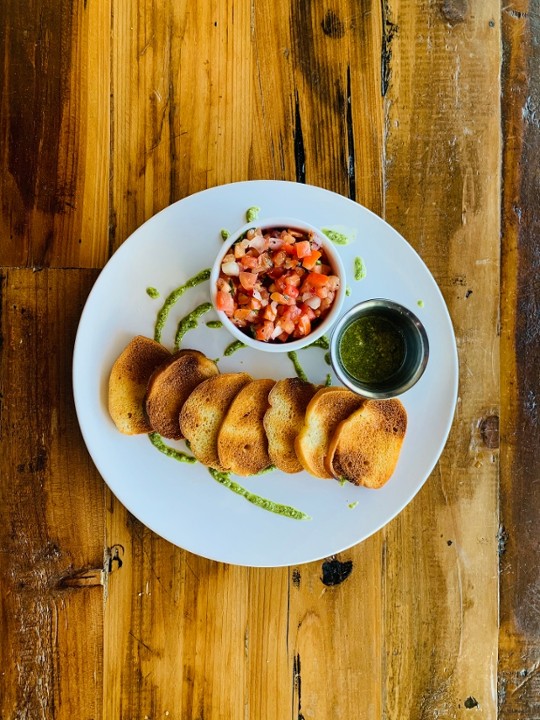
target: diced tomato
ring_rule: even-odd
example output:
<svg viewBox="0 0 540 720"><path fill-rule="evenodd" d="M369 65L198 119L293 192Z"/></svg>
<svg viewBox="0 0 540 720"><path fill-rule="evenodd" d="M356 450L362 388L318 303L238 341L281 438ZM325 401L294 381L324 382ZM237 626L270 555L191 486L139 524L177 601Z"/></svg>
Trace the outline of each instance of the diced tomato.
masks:
<svg viewBox="0 0 540 720"><path fill-rule="evenodd" d="M299 337L303 337L307 335L311 332L311 322L306 314L302 314L299 318L296 327L296 331Z"/></svg>
<svg viewBox="0 0 540 720"><path fill-rule="evenodd" d="M317 273L312 273L310 272L305 279L304 284L310 285L312 287L318 287L326 285L328 281L328 276Z"/></svg>
<svg viewBox="0 0 540 720"><path fill-rule="evenodd" d="M321 256L321 252L318 250L313 250L311 253L303 258L302 263L303 267L309 270L313 269L316 265L317 261Z"/></svg>
<svg viewBox="0 0 540 720"><path fill-rule="evenodd" d="M295 247L297 257L300 259L306 258L312 254L312 250L311 245L309 241L305 240L306 241L300 241L295 244L294 249Z"/></svg>
<svg viewBox="0 0 540 720"><path fill-rule="evenodd" d="M262 325L258 326L255 333L256 340L266 341L270 340L273 333L275 327L273 322L265 320Z"/></svg>
<svg viewBox="0 0 540 720"><path fill-rule="evenodd" d="M216 303L217 309L223 311L227 316L232 316L235 307L233 298L231 294L222 290L219 290L216 296Z"/></svg>
<svg viewBox="0 0 540 720"><path fill-rule="evenodd" d="M284 243L281 247L281 251L289 255L295 255L296 253L295 247L297 246L288 243Z"/></svg>
<svg viewBox="0 0 540 720"><path fill-rule="evenodd" d="M249 272L240 271L239 276L240 283L244 289L249 290L253 290L254 287L257 281L257 275L253 273Z"/></svg>

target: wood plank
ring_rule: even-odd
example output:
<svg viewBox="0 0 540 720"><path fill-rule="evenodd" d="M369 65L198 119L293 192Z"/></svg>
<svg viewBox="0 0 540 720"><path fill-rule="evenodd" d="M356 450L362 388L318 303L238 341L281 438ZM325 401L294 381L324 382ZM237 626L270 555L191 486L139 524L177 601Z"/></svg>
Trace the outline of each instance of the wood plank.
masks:
<svg viewBox="0 0 540 720"><path fill-rule="evenodd" d="M108 531L122 564L115 561L109 578L105 614L105 675L108 687L104 695L104 717L221 717L241 720L247 716L261 718L285 717L291 706L291 678L287 671L287 615L288 579L286 570L254 570L213 562L176 548L147 529L110 496Z"/></svg>
<svg viewBox="0 0 540 720"><path fill-rule="evenodd" d="M14 0L7 0L0 5L0 56L3 60L0 84L0 265L71 267L102 267L109 255L108 227L109 137L109 120L110 2L75 3L70 1L41 0L22 4Z"/></svg>
<svg viewBox="0 0 540 720"><path fill-rule="evenodd" d="M382 717L382 688L383 681L381 595L381 538L379 533L357 546L326 560L292 569L291 576L289 644L292 657L294 688L291 718L322 718L366 720Z"/></svg>
<svg viewBox="0 0 540 720"><path fill-rule="evenodd" d="M538 607L540 592L540 549L538 527L540 508L540 459L538 451L539 424L537 406L540 389L537 369L540 346L538 339L538 227L540 222L538 170L540 159L540 82L538 76L540 57L540 17L535 3L514 2L505 4L502 15L503 40L506 51L503 57L503 123L504 145L502 305L501 310L501 351L502 375L506 380L502 387L501 430L501 526L500 535L501 573L501 608L499 706L501 720L540 717L540 625Z"/></svg>
<svg viewBox="0 0 540 720"><path fill-rule="evenodd" d="M251 136L249 130L253 99L253 79L249 5L231 0L204 3L195 10L188 2L127 2L115 8L113 16L113 64L112 71L113 115L113 155L112 204L114 247L118 246L142 223L164 207L185 196L215 185L248 178Z"/></svg>
<svg viewBox="0 0 540 720"><path fill-rule="evenodd" d="M2 588L2 627L0 649L3 670L0 674L0 717L43 718L101 717L102 669L102 635L104 508L103 484L85 450L76 419L71 388L71 359L76 328L84 301L97 274L91 271L57 271L7 270L2 277L1 332L3 341L1 350L2 408L0 419L0 504L3 521L0 525L0 584Z"/></svg>
<svg viewBox="0 0 540 720"><path fill-rule="evenodd" d="M385 531L384 605L386 673L384 717L462 718L474 707L479 717L496 717L497 623L498 436L485 430L498 427L499 378L498 374L499 194L499 58L500 36L498 3L426 2L397 1L385 3L386 17L387 110L386 115L385 216L420 253L440 285L454 322L461 364L459 399L453 430L439 465L413 503Z"/></svg>

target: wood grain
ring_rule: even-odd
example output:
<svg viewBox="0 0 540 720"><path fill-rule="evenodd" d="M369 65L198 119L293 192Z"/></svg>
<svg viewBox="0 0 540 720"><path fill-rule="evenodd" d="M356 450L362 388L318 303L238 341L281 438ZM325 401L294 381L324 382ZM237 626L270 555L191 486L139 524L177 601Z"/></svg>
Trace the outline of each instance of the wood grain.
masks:
<svg viewBox="0 0 540 720"><path fill-rule="evenodd" d="M3 65L0 75L0 265L10 266L101 267L108 258L109 107L110 2L75 3L70 0L34 0L22 4L14 0L7 0L0 5L0 55Z"/></svg>
<svg viewBox="0 0 540 720"><path fill-rule="evenodd" d="M0 637L2 668L0 675L0 716L7 718L44 718L101 717L102 671L102 583L104 524L103 485L83 445L75 415L71 387L71 357L75 333L82 306L96 273L88 271L56 271L8 270L2 276L1 352L2 404L0 419L0 505L2 516L0 527L0 584L2 588L2 630Z"/></svg>
<svg viewBox="0 0 540 720"><path fill-rule="evenodd" d="M340 0L328 5L309 0L210 1L196 6L183 0L131 0L121 3L62 0L5 1L0 7L0 265L2 269L0 532L1 627L0 718L146 718L290 720L497 717L498 561L502 554L499 717L528 720L538 716L540 637L538 618L537 284L538 173L540 92L537 75L540 18L534 3L457 0ZM137 521L104 486L90 460L77 427L70 387L70 364L76 325L96 272L69 268L100 268L136 227L171 202L219 183L272 177L319 185L361 202L393 224L420 253L442 288L456 330L461 367L459 402L449 443L429 481L405 511L383 531L336 557L294 568L248 569L215 563L172 546ZM499 281L501 155L500 66L503 56L504 160L502 296ZM499 403L501 399L502 528L498 516ZM502 333L502 384L499 375L499 296Z"/></svg>
<svg viewBox="0 0 540 720"><path fill-rule="evenodd" d="M506 5L503 11L503 37L506 50L503 67L503 130L504 134L503 245L501 321L501 351L502 373L506 379L501 396L501 525L500 536L501 574L501 612L499 702L500 718L504 720L540 717L540 623L538 609L540 594L540 545L538 527L540 504L540 458L537 441L539 432L537 401L540 390L538 371L539 346L538 333L538 228L540 220L538 201L540 186L538 171L540 160L540 85L537 70L540 59L540 17L535 3L516 2Z"/></svg>
<svg viewBox="0 0 540 720"><path fill-rule="evenodd" d="M496 717L497 637L497 596L498 464L497 449L487 445L481 432L487 418L498 418L499 381L497 324L498 314L500 184L499 165L500 133L499 88L497 82L500 35L495 1L476 5L454 2L437 3L388 2L387 14L389 78L386 116L385 217L416 248L436 278L446 299L456 332L461 368L458 406L453 431L439 465L419 495L384 532L384 599L386 675L385 713L388 718L464 718L473 706L479 717Z"/></svg>

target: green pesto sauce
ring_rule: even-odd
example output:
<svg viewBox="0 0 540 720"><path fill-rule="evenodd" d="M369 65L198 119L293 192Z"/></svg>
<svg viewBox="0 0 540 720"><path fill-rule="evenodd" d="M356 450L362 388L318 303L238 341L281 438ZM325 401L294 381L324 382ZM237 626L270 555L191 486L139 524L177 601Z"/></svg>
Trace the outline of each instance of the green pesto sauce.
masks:
<svg viewBox="0 0 540 720"><path fill-rule="evenodd" d="M250 492L245 488L231 479L229 473L220 472L212 468L208 468L209 472L214 479L221 484L246 499L246 500L260 508L292 519L303 520L311 519L309 515L293 507L277 503Z"/></svg>
<svg viewBox="0 0 540 720"><path fill-rule="evenodd" d="M298 354L294 351L289 351L287 354L289 358L293 364L296 374L300 379L307 382L308 380L307 376L300 363L298 359Z"/></svg>
<svg viewBox="0 0 540 720"><path fill-rule="evenodd" d="M326 352L324 356L325 363L329 365L331 365L331 357L329 352Z"/></svg>
<svg viewBox="0 0 540 720"><path fill-rule="evenodd" d="M325 350L328 350L330 346L330 342L328 337L324 335L319 338L302 349L305 349L311 347L317 347L321 348Z"/></svg>
<svg viewBox="0 0 540 720"><path fill-rule="evenodd" d="M405 344L400 330L391 322L383 317L375 315L366 315L352 322L344 331L339 344L339 351L343 365L350 375L365 383L382 382L388 379L400 369L405 356Z"/></svg>
<svg viewBox="0 0 540 720"><path fill-rule="evenodd" d="M221 229L220 233L223 240L223 241L227 240L230 235L230 233L229 231L225 229Z"/></svg>
<svg viewBox="0 0 540 720"><path fill-rule="evenodd" d="M209 268L202 271L188 280L188 281L171 292L166 299L157 316L154 335L154 340L160 343L163 329L169 313L172 308L185 291L209 279L211 270Z"/></svg>
<svg viewBox="0 0 540 720"><path fill-rule="evenodd" d="M348 236L343 233L327 228L322 228L322 232L336 245L345 245L349 244L352 240Z"/></svg>
<svg viewBox="0 0 540 720"><path fill-rule="evenodd" d="M218 320L213 320L215 321L210 321L206 322L206 326L212 329L217 329L222 328L223 324L222 322Z"/></svg>
<svg viewBox="0 0 540 720"><path fill-rule="evenodd" d="M352 291L350 286L348 284L346 287L346 296L349 297L351 295Z"/></svg>
<svg viewBox="0 0 540 720"><path fill-rule="evenodd" d="M325 382L325 385L326 387L330 387L332 383L332 381L331 374L327 374Z"/></svg>
<svg viewBox="0 0 540 720"><path fill-rule="evenodd" d="M342 487L348 482L348 479L346 477L342 477L338 479L339 483Z"/></svg>
<svg viewBox="0 0 540 720"><path fill-rule="evenodd" d="M265 468L257 473L254 474L257 476L264 475L274 471L275 469L276 471L276 466L274 465L269 465L269 466Z"/></svg>
<svg viewBox="0 0 540 720"><path fill-rule="evenodd" d="M349 502L348 506L350 509L354 509L359 503L359 501L355 501L350 503Z"/></svg>
<svg viewBox="0 0 540 720"><path fill-rule="evenodd" d="M156 288L152 287L147 287L146 290L147 295L153 299L157 299L160 295L159 291Z"/></svg>
<svg viewBox="0 0 540 720"><path fill-rule="evenodd" d="M161 452L166 455L181 462L191 463L191 464L196 462L197 459L183 452L166 445L163 441L160 435L156 432L152 432L148 436L153 445Z"/></svg>
<svg viewBox="0 0 540 720"><path fill-rule="evenodd" d="M258 219L261 208L257 206L251 206L246 212L246 219L248 223L253 222Z"/></svg>
<svg viewBox="0 0 540 720"><path fill-rule="evenodd" d="M417 302L418 307L423 308L425 304L423 300L419 299Z"/></svg>
<svg viewBox="0 0 540 720"><path fill-rule="evenodd" d="M361 257L357 256L354 260L354 277L356 281L360 281L366 277L367 273L364 261Z"/></svg>
<svg viewBox="0 0 540 720"><path fill-rule="evenodd" d="M191 329L196 329L199 323L198 322L201 316L212 309L212 304L208 302L202 304L197 307L179 322L175 338L174 349L179 350L181 342L185 334Z"/></svg>
<svg viewBox="0 0 540 720"><path fill-rule="evenodd" d="M241 342L240 340L236 340L228 345L225 350L224 352L224 356L229 356L231 355L238 350L244 347L246 347L245 343Z"/></svg>

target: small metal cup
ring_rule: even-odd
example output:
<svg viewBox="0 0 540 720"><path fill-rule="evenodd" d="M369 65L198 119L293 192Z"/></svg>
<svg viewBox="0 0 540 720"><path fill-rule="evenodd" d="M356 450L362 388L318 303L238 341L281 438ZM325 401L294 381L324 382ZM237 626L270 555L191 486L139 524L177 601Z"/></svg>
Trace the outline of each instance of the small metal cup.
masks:
<svg viewBox="0 0 540 720"><path fill-rule="evenodd" d="M429 343L425 329L419 319L407 308L395 302L386 299L376 298L359 303L344 314L333 329L330 347L330 357L333 370L344 385L358 394L368 399L387 399L400 395L414 386L424 372L429 356ZM398 328L404 342L404 359L399 369L389 378L379 382L363 383L348 372L341 360L339 348L344 331L356 320L365 316L375 316L385 318Z"/></svg>

